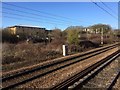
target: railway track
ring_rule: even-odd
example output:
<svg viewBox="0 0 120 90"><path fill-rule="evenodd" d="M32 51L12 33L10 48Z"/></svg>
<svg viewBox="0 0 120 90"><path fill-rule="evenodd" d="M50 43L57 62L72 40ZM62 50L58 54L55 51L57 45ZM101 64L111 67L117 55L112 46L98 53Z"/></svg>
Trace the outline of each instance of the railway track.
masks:
<svg viewBox="0 0 120 90"><path fill-rule="evenodd" d="M26 83L39 77L41 77L45 75L53 72L60 69L68 66L81 61L82 60L84 60L91 57L99 54L109 50L118 46L118 44L114 44L116 45L111 45L108 47L104 47L91 52L86 53L75 57L70 58L66 60L61 60L57 62L56 62L43 66L27 71L17 74L7 77L4 77L2 80L2 89L8 89L13 88L19 85Z"/></svg>
<svg viewBox="0 0 120 90"><path fill-rule="evenodd" d="M119 76L115 82L115 85L111 88L115 89L119 88L118 89L120 88L120 74Z"/></svg>
<svg viewBox="0 0 120 90"><path fill-rule="evenodd" d="M120 56L120 51L116 52L108 57L101 61L96 63L90 67L79 73L71 77L65 81L57 85L56 85L49 90L79 90L90 89L90 87L88 87L89 85L88 86L85 84L91 84L93 85L92 89L95 88L95 89L99 88L98 89L102 87L95 87L96 83L89 82L89 80L94 79L92 78L96 76L96 73L97 75L100 71L104 70L102 69L104 68L112 62L117 58ZM112 78L111 82L108 83L107 87L103 87L104 89L107 88L109 90L113 87L118 78L120 74L120 70L114 74L114 78L112 75L111 80ZM105 78L106 77L101 77L101 79ZM98 80L97 82L99 82Z"/></svg>
<svg viewBox="0 0 120 90"><path fill-rule="evenodd" d="M53 65L58 63L62 63L67 61L78 57L82 57L83 55L87 55L101 50L106 49L106 48L115 46L119 45L119 43L115 43L117 44L114 44L102 47L103 48L97 48L83 53L79 53L77 54L71 55L64 57L56 59L50 60L52 61L44 62L43 65L41 64L34 65L29 67L26 67L15 70L4 72L2 72L2 76L3 74L2 78L4 78L1 80L4 80L8 77L12 77L13 76L14 77L15 76L23 73L23 71L26 72L28 71L29 73L29 71L34 69L34 70L38 68L45 67L49 67L47 66Z"/></svg>

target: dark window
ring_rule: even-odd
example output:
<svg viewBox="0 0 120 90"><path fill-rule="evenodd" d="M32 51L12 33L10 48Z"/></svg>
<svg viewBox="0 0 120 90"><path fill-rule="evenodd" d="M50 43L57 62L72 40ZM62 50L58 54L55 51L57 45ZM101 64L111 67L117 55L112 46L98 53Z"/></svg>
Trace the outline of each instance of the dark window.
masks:
<svg viewBox="0 0 120 90"><path fill-rule="evenodd" d="M38 32L35 33L38 34Z"/></svg>

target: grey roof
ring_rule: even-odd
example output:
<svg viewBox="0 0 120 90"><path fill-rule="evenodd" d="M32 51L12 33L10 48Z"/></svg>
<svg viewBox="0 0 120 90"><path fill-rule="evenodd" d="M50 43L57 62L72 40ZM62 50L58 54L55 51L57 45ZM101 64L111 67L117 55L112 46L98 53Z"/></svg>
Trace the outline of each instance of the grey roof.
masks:
<svg viewBox="0 0 120 90"><path fill-rule="evenodd" d="M13 25L15 26L11 26L7 28L16 27L26 27L33 28L37 28L42 29L38 26L34 26L28 25ZM46 28L41 28L44 29Z"/></svg>

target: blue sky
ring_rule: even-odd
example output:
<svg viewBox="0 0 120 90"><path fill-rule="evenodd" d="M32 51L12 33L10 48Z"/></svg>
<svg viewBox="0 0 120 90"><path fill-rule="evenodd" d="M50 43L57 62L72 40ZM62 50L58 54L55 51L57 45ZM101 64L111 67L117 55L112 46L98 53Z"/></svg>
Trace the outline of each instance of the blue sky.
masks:
<svg viewBox="0 0 120 90"><path fill-rule="evenodd" d="M2 20L3 24L2 26L4 27L16 25L28 25L44 27L48 29L52 29L56 27L59 28L63 30L72 25L77 26L88 26L100 23L107 24L111 25L113 28L118 28L118 20L114 18L107 13L102 10L94 4L91 2L14 2L8 3L10 2L4 2L6 3L2 3ZM116 17L118 17L118 3L116 2L104 2L106 5L112 9L112 11L101 3L101 2L96 3L101 6L101 7L105 9L110 13ZM17 6L14 6L15 5ZM21 7L18 7L19 6Z"/></svg>

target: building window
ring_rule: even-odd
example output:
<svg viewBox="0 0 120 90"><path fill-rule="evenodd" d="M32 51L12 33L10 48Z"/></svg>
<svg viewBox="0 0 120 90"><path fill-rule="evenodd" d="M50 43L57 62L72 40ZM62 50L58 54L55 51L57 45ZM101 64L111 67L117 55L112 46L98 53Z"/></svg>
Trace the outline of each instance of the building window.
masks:
<svg viewBox="0 0 120 90"><path fill-rule="evenodd" d="M36 32L36 35L38 35L38 32Z"/></svg>

